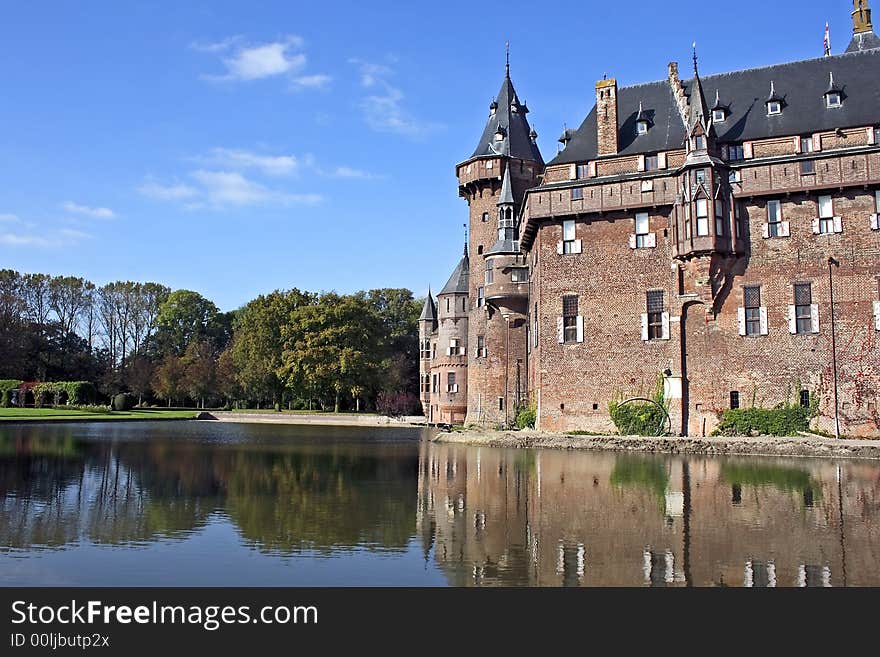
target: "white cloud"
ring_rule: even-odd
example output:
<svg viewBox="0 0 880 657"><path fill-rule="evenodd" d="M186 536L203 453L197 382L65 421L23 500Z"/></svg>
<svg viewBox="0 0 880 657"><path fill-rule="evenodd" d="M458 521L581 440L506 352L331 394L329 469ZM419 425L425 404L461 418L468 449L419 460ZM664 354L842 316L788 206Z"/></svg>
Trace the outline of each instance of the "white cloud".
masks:
<svg viewBox="0 0 880 657"><path fill-rule="evenodd" d="M196 158L196 161L206 162L223 168L240 169L252 168L257 169L268 175L275 176L291 175L297 172L300 163L295 155L264 155L241 149L213 148L207 156Z"/></svg>
<svg viewBox="0 0 880 657"><path fill-rule="evenodd" d="M116 217L115 212L108 208L104 207L91 207L77 204L71 201L66 201L62 206L65 210L71 213L99 219L112 219Z"/></svg>
<svg viewBox="0 0 880 657"><path fill-rule="evenodd" d="M0 213L0 222L15 223L21 222L18 216L10 213Z"/></svg>
<svg viewBox="0 0 880 657"><path fill-rule="evenodd" d="M319 194L292 194L271 189L261 184L246 178L239 172L198 170L190 174L203 186L203 194L210 205L219 208L229 206L242 206L271 203L288 204L301 204L314 205L320 203L323 199Z"/></svg>
<svg viewBox="0 0 880 657"><path fill-rule="evenodd" d="M393 76L394 70L389 65L370 63L356 58L348 61L358 67L361 75L361 86L367 89L372 89L373 93L367 95L358 105L364 113L364 120L370 128L378 132L392 133L411 138L421 138L440 127L433 122L419 121L404 108L403 102L405 95L401 89L391 84L387 78Z"/></svg>
<svg viewBox="0 0 880 657"><path fill-rule="evenodd" d="M338 166L332 171L331 175L338 178L357 179L362 179L364 180L380 178L381 176L347 166Z"/></svg>
<svg viewBox="0 0 880 657"><path fill-rule="evenodd" d="M57 248L68 246L74 246L85 239L93 237L85 232L72 229L61 229L59 230L48 230L39 234L5 233L0 233L0 245L18 247Z"/></svg>
<svg viewBox="0 0 880 657"><path fill-rule="evenodd" d="M332 80L331 76L324 74L313 74L296 77L291 81L291 87L294 91L298 91L310 89L323 89L327 87Z"/></svg>
<svg viewBox="0 0 880 657"><path fill-rule="evenodd" d="M243 35L235 35L222 40L218 42L209 43L197 42L193 42L190 46L192 49L200 52L211 53L215 53L227 51L229 49L235 44L239 42L243 39Z"/></svg>
<svg viewBox="0 0 880 657"><path fill-rule="evenodd" d="M137 188L137 191L143 195L158 200L168 201L189 199L198 195L198 191L194 187L180 183L164 185L154 180L148 179L145 183Z"/></svg>
<svg viewBox="0 0 880 657"><path fill-rule="evenodd" d="M204 52L212 53L229 52L228 56L221 57L227 73L221 75L205 76L209 79L231 81L252 81L280 75L297 73L305 67L307 59L305 53L292 51L302 47L303 41L300 37L292 35L280 41L248 46L235 46L239 39L231 39L195 48Z"/></svg>

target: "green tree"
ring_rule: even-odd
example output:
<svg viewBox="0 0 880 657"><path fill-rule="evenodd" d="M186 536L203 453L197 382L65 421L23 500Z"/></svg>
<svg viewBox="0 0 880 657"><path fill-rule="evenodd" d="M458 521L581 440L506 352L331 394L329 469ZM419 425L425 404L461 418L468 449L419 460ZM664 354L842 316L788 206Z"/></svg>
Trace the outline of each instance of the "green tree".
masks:
<svg viewBox="0 0 880 657"><path fill-rule="evenodd" d="M289 291L275 291L267 295L262 295L250 302L238 312L234 325L234 336L231 346L231 352L238 382L247 396L253 399L270 399L279 410L286 382L279 374L283 364L282 355L284 344L283 329L288 325L291 316L297 309L315 303L315 295L294 289Z"/></svg>
<svg viewBox="0 0 880 657"><path fill-rule="evenodd" d="M220 313L216 305L198 293L187 290L177 290L170 293L160 305L158 310L154 340L158 353L163 356L167 355L182 356L191 343L208 339L215 340L223 329Z"/></svg>
<svg viewBox="0 0 880 657"><path fill-rule="evenodd" d="M418 320L421 310L422 304L415 300L410 290L397 288L373 289L367 295L367 299L376 312L380 320L382 329L382 339L379 346L381 353L381 388L389 392L418 392L417 386L419 362L418 331Z"/></svg>
<svg viewBox="0 0 880 657"><path fill-rule="evenodd" d="M283 329L284 345L280 374L292 388L311 390L334 395L334 412L339 412L341 394L359 387L370 388L375 386L380 368L382 329L380 317L363 293L343 296L328 292L320 297L317 304L300 307L291 314L290 321Z"/></svg>

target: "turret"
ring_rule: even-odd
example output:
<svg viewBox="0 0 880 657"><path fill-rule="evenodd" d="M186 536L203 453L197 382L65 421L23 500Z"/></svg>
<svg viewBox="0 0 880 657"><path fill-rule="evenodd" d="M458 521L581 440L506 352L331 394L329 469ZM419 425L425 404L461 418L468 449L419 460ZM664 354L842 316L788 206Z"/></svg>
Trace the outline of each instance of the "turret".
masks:
<svg viewBox="0 0 880 657"><path fill-rule="evenodd" d="M880 48L880 40L873 29L871 10L869 6L868 0L854 0L854 8L852 13L853 25L853 37L846 52L853 52Z"/></svg>

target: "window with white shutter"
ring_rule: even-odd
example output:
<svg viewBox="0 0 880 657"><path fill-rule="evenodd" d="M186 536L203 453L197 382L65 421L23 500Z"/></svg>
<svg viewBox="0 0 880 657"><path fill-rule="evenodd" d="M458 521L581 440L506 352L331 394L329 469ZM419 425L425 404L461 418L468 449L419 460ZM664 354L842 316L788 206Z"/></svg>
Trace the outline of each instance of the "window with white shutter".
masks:
<svg viewBox="0 0 880 657"><path fill-rule="evenodd" d="M563 223L563 239L557 250L561 254L578 254L582 252L582 241L576 239L576 225L574 220L565 220Z"/></svg>
<svg viewBox="0 0 880 657"><path fill-rule="evenodd" d="M563 304L563 337L562 342L567 343L576 343L583 342L583 318L578 314L579 306L579 300L577 295L567 295L562 298Z"/></svg>
<svg viewBox="0 0 880 657"><path fill-rule="evenodd" d="M837 227L838 220L834 217L833 206L833 201L831 195L821 195L818 200L819 215L818 218L818 234L828 234L838 232Z"/></svg>
<svg viewBox="0 0 880 657"><path fill-rule="evenodd" d="M665 310L664 292L661 290L653 290L646 293L646 312L643 323L643 339L650 340L669 340L669 314Z"/></svg>
<svg viewBox="0 0 880 657"><path fill-rule="evenodd" d="M880 190L875 190L875 213L871 215L871 230L880 230Z"/></svg>
<svg viewBox="0 0 880 657"><path fill-rule="evenodd" d="M740 334L748 336L759 336L768 334L767 308L761 305L761 290L760 286L747 286L743 288L743 307L741 315Z"/></svg>
<svg viewBox="0 0 880 657"><path fill-rule="evenodd" d="M819 332L819 321L818 304L813 304L812 293L812 285L809 283L799 283L794 285L794 303L789 310L789 320L791 332L797 334L810 334Z"/></svg>
<svg viewBox="0 0 880 657"><path fill-rule="evenodd" d="M652 248L656 247L656 235L650 232L650 221L648 212L641 212L636 214L635 219L635 226L634 241L631 237L631 247L639 249L648 248Z"/></svg>
<svg viewBox="0 0 880 657"><path fill-rule="evenodd" d="M767 202L767 222L764 226L764 238L770 238L783 237L789 235L789 229L788 222L783 222L782 208L780 200L771 200Z"/></svg>

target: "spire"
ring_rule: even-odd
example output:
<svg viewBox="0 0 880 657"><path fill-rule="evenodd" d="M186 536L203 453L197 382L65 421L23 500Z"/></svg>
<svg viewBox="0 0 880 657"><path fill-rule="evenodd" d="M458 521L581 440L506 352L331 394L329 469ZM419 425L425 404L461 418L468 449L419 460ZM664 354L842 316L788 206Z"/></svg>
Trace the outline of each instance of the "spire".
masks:
<svg viewBox="0 0 880 657"><path fill-rule="evenodd" d="M446 284L438 296L450 294L469 294L469 257L465 247L465 254L459 262Z"/></svg>
<svg viewBox="0 0 880 657"><path fill-rule="evenodd" d="M694 76L693 87L689 99L690 111L688 125L688 130L692 133L697 124L701 124L707 135L714 130L710 118L711 116L707 105L698 70L698 62L696 50L696 43L694 43Z"/></svg>
<svg viewBox="0 0 880 657"><path fill-rule="evenodd" d="M519 98L510 77L508 46L505 69L505 76L498 94L490 106L490 113L479 142L471 157L507 156L528 161L534 161L543 165L544 162L537 144L530 136L532 130L527 118L528 108Z"/></svg>
<svg viewBox="0 0 880 657"><path fill-rule="evenodd" d="M510 44L509 39L506 43L506 71L505 75L506 79L510 80Z"/></svg>
<svg viewBox="0 0 880 657"><path fill-rule="evenodd" d="M853 37L846 51L848 53L876 49L880 48L880 40L873 30L871 11L868 0L854 0L854 8L852 13L853 27Z"/></svg>
<svg viewBox="0 0 880 657"><path fill-rule="evenodd" d="M420 316L419 321L428 321L432 322L436 321L437 315L437 311L431 290L429 285L427 298L426 299Z"/></svg>
<svg viewBox="0 0 880 657"><path fill-rule="evenodd" d="M497 202L497 206L509 205L513 205L515 202L512 190L512 187L510 177L510 166L506 167L499 199Z"/></svg>

